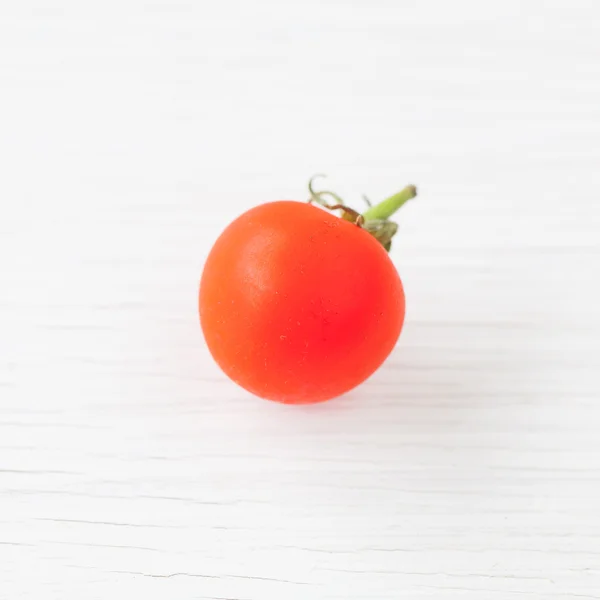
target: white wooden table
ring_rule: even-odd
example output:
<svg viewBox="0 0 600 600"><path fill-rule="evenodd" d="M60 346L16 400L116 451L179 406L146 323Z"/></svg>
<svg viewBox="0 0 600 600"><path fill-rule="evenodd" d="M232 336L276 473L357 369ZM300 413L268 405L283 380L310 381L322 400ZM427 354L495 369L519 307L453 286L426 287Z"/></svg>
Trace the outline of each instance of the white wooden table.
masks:
<svg viewBox="0 0 600 600"><path fill-rule="evenodd" d="M600 81L600 4L596 1L322 1L292 2L227 0L220 2L115 0L103 2L0 1L0 600L160 599L195 600L567 600L600 598ZM421 195L402 210L400 233L392 253L408 293L406 325L396 352L371 380L348 396L319 406L292 408L254 399L228 381L211 361L199 329L196 300L203 259L222 228L245 209L276 198L305 199L307 178L321 171L346 199L379 198L413 182Z"/></svg>

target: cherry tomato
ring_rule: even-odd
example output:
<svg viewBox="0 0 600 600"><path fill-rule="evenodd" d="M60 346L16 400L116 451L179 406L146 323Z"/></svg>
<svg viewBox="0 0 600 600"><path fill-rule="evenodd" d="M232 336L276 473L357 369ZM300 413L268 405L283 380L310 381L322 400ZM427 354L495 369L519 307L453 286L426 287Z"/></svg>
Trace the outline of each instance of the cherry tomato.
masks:
<svg viewBox="0 0 600 600"><path fill-rule="evenodd" d="M201 278L199 296L199 311L202 330L212 357L229 378L256 396L279 402L297 404L324 401L348 392L372 375L390 354L400 335L405 315L405 297L401 280L381 241L357 220L353 222L305 202L293 201L274 201L252 208L237 218L218 237L207 258Z"/></svg>

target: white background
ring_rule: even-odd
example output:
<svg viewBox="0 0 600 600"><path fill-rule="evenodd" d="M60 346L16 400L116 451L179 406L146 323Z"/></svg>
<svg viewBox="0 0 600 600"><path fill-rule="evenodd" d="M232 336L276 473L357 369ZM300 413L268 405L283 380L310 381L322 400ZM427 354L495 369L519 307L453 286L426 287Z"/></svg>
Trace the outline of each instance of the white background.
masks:
<svg viewBox="0 0 600 600"><path fill-rule="evenodd" d="M105 2L0 0L0 598L4 600L159 599L195 600L555 600L600 598L600 325L597 283L600 270L600 2L584 1L272 1L114 0ZM401 228L392 255L406 287L407 320L397 350L371 380L344 398L314 407L285 407L253 398L228 381L213 364L203 343L197 317L197 288L204 258L219 231L246 208L278 198L306 199L306 180L317 171L329 174L328 184L359 206L362 192L376 200L414 182L421 194L400 213Z"/></svg>

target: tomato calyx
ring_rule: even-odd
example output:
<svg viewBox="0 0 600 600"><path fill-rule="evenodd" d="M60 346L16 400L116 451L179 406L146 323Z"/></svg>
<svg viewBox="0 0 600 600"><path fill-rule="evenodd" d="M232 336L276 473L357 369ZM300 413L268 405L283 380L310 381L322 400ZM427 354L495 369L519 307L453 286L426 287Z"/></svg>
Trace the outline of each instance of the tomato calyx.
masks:
<svg viewBox="0 0 600 600"><path fill-rule="evenodd" d="M388 253L391 248L392 239L398 231L398 226L396 222L390 220L390 217L408 201L417 196L417 188L413 185L408 185L398 192L373 206L365 195L363 198L369 207L362 214L346 205L340 196L330 190L314 191L313 180L326 175L318 174L309 179L308 188L310 194L309 203L314 202L331 211L342 210L340 218L347 220L362 228L374 237L381 243ZM335 204L329 204L323 197L332 198Z"/></svg>

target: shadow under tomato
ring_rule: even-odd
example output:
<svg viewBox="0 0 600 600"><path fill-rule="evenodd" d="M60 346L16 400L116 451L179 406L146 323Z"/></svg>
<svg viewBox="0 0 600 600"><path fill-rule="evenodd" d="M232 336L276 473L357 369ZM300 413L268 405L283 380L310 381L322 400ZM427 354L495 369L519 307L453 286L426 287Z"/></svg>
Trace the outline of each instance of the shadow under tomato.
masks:
<svg viewBox="0 0 600 600"><path fill-rule="evenodd" d="M323 403L291 407L310 421L311 417L334 419L355 432L392 432L397 435L420 433L434 435L445 432L472 432L474 427L498 427L515 416L514 409L522 405L522 397L534 379L526 358L515 343L518 338L509 326L484 323L452 323L443 325L430 323L413 323L407 325L394 352L375 374L361 385L343 396Z"/></svg>

